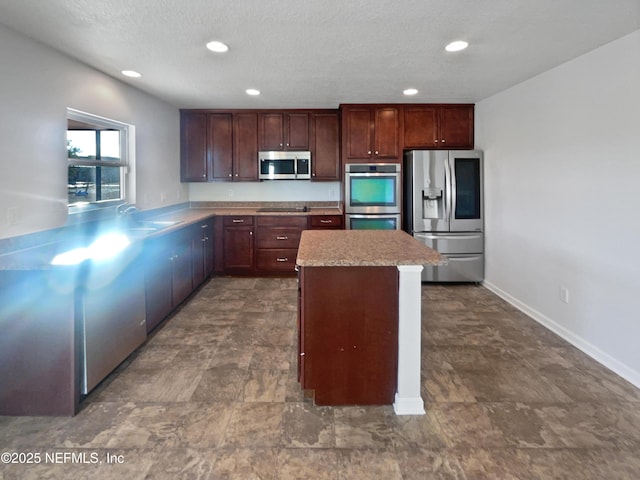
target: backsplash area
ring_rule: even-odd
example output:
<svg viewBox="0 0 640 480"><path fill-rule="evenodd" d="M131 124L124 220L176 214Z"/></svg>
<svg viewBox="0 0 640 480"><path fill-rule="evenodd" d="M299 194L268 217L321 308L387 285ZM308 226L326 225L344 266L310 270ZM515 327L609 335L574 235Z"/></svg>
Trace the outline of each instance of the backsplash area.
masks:
<svg viewBox="0 0 640 480"><path fill-rule="evenodd" d="M342 195L340 182L320 182L285 180L277 180L273 181L253 182L231 182L189 183L189 201L194 202L210 201L223 202L271 201L276 202L305 201L327 201L340 202Z"/></svg>

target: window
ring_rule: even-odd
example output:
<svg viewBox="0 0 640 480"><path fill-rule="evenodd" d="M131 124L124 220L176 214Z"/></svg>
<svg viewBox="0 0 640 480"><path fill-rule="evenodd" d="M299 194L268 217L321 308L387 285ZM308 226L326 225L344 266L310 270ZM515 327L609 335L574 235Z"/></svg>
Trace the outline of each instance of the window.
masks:
<svg viewBox="0 0 640 480"><path fill-rule="evenodd" d="M68 204L71 209L88 205L95 207L106 207L129 201L130 192L127 186L127 174L130 163L128 154L130 134L133 126L71 109L68 109L67 147L68 159L68 179L67 184Z"/></svg>

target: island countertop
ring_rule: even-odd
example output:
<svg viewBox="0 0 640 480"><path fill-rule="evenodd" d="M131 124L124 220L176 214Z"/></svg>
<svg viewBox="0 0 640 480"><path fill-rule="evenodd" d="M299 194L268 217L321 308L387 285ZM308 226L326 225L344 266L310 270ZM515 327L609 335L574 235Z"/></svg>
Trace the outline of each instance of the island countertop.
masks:
<svg viewBox="0 0 640 480"><path fill-rule="evenodd" d="M316 266L386 266L409 265L439 265L446 264L448 260L436 251L424 245L405 232L398 230L307 230L302 232L296 264L303 267Z"/></svg>

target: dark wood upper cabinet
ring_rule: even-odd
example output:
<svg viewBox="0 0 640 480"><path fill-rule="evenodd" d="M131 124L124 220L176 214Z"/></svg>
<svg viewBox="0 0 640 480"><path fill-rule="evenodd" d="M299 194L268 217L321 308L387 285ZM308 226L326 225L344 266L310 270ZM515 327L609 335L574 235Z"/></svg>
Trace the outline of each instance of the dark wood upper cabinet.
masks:
<svg viewBox="0 0 640 480"><path fill-rule="evenodd" d="M212 169L211 179L217 179L227 180L232 177L233 169L233 116L229 113L221 113L219 114L209 114L208 119L208 147L210 154Z"/></svg>
<svg viewBox="0 0 640 480"><path fill-rule="evenodd" d="M470 149L474 147L474 105L466 104L452 104L448 105L426 105L404 106L403 111L403 144L405 149L420 148L459 149Z"/></svg>
<svg viewBox="0 0 640 480"><path fill-rule="evenodd" d="M186 182L204 182L208 181L209 170L208 159L207 130L207 113L183 112L181 114L181 181Z"/></svg>
<svg viewBox="0 0 640 480"><path fill-rule="evenodd" d="M258 153L258 114L254 112L245 112L243 113L234 113L234 147L233 162L234 164L233 181L258 181L258 167L257 163Z"/></svg>
<svg viewBox="0 0 640 480"><path fill-rule="evenodd" d="M317 181L340 181L340 123L338 111L329 113L316 113L312 115L313 134L312 151L312 180Z"/></svg>
<svg viewBox="0 0 640 480"><path fill-rule="evenodd" d="M468 105L458 106L456 105L450 105L439 107L439 129L441 136L440 141L440 145L446 148L474 148L474 105Z"/></svg>
<svg viewBox="0 0 640 480"><path fill-rule="evenodd" d="M304 151L309 150L309 135L310 125L308 113L280 112L264 112L259 114L259 148L261 151L286 150L300 150Z"/></svg>
<svg viewBox="0 0 640 480"><path fill-rule="evenodd" d="M350 161L367 161L383 159L398 160L400 156L399 136L400 132L400 120L399 107L393 106L370 106L343 106L342 111L343 119L343 156Z"/></svg>
<svg viewBox="0 0 640 480"><path fill-rule="evenodd" d="M258 130L257 113L253 112L241 113L219 112L181 111L181 182L232 181L258 181L257 165L257 136Z"/></svg>

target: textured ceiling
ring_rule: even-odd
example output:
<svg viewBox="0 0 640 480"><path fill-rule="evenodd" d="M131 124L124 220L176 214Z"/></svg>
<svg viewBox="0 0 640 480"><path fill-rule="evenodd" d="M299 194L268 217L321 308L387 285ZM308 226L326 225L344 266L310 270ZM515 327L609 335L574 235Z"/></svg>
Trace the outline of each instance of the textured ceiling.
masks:
<svg viewBox="0 0 640 480"><path fill-rule="evenodd" d="M336 108L340 103L475 102L640 28L640 0L321 0L0 0L0 22L181 108L315 108ZM471 47L460 53L445 53L444 44L457 39L467 40ZM214 54L205 49L205 43L214 39L227 43L231 50L225 54ZM135 69L144 75L139 79L126 79L119 74L122 69ZM410 86L420 90L417 96L405 97L401 92ZM260 97L249 97L243 92L250 87L263 91Z"/></svg>

